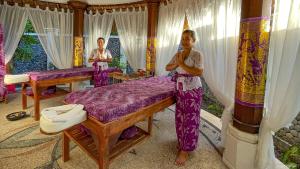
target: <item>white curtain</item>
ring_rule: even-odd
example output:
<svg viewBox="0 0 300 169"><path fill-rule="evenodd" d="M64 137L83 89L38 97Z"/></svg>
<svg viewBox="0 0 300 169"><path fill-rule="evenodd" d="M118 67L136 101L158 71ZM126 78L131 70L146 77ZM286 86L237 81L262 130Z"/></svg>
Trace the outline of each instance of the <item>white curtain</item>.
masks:
<svg viewBox="0 0 300 169"><path fill-rule="evenodd" d="M125 11L118 11L120 12L114 11L114 16L116 24L121 45L127 58L130 65L134 70L141 69L145 69L146 65L146 59L147 37L148 15L148 11L146 7L144 11L140 8L138 11L134 10L135 11L129 11L128 9Z"/></svg>
<svg viewBox="0 0 300 169"><path fill-rule="evenodd" d="M165 67L178 50L180 42L183 29L185 14L185 7L183 4L187 2L183 1L175 1L171 4L166 4L168 5L161 4L159 10L158 32L157 33L157 45L156 68L156 74L159 75L165 75L168 73L165 69Z"/></svg>
<svg viewBox="0 0 300 169"><path fill-rule="evenodd" d="M56 8L55 11L50 11L49 9L43 10L39 8L33 8L27 7L28 15L29 13L29 18L32 22L34 28L38 35L38 37L47 55L55 66L59 69L70 68L72 67L73 55L73 14L69 10L58 12Z"/></svg>
<svg viewBox="0 0 300 169"><path fill-rule="evenodd" d="M272 169L279 168L276 164L273 145L272 132L276 132L281 128L290 124L299 112L300 110L300 92L299 88L300 84L300 37L300 0L277 0L276 2L271 35L268 60L267 83L265 99L265 110L263 119L261 124L259 136L259 144L257 157L259 169Z"/></svg>
<svg viewBox="0 0 300 169"><path fill-rule="evenodd" d="M241 7L241 0L191 0L187 10L187 17L192 30L196 31L197 39L196 48L202 52L204 57L204 78L210 88L221 103L225 105L225 109L222 115L222 139L221 146L224 146L227 127L232 118L234 102L237 56L238 51L239 31Z"/></svg>
<svg viewBox="0 0 300 169"><path fill-rule="evenodd" d="M84 16L84 29L85 45L86 61L90 54L93 49L97 48L97 38L102 37L106 39L104 47L106 48L110 35L112 27L113 21L113 14L105 12L104 14L97 13L93 15L91 10L89 14L85 13Z"/></svg>
<svg viewBox="0 0 300 169"><path fill-rule="evenodd" d="M13 6L8 5L5 0L3 5L0 6L0 22L3 26L4 30L4 46L5 60L5 64L6 64L11 60L20 40L23 34L28 16L28 15L25 8L21 7L19 7L17 3Z"/></svg>

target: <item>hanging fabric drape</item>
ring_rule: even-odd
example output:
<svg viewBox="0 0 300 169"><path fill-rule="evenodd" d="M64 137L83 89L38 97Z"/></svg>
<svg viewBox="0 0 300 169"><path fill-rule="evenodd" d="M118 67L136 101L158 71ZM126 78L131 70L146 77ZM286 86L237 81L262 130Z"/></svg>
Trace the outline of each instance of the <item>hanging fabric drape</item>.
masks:
<svg viewBox="0 0 300 169"><path fill-rule="evenodd" d="M201 0L191 0L187 10L187 16L189 24L192 30L196 31L197 39L196 48L202 52L204 57L204 78L210 88L221 103L225 105L225 109L222 115L222 131L221 135L222 139L221 146L224 145L227 127L232 118L233 107L234 103L235 83L238 48L241 5L241 0L219 0L215 1Z"/></svg>
<svg viewBox="0 0 300 169"><path fill-rule="evenodd" d="M300 0L276 0L271 36L268 60L267 81L265 100L265 110L259 133L259 143L257 155L258 165L258 169L274 169L279 168L276 164L276 159L274 154L274 150L272 132L276 132L281 128L290 124L300 111L300 92L299 88L300 84L300 78L299 74L300 70L300 13L299 14L300 6Z"/></svg>
<svg viewBox="0 0 300 169"><path fill-rule="evenodd" d="M165 5L161 4L159 10L159 19L158 24L157 41L157 45L156 68L156 74L159 75L165 75L168 73L165 69L165 67L176 53L178 50L180 42L183 29L185 14L185 8L184 3L187 3L184 1L179 1L177 2L175 1L171 4L169 4Z"/></svg>
<svg viewBox="0 0 300 169"><path fill-rule="evenodd" d="M97 40L100 36L101 37L105 38L105 43L104 48L106 48L110 35L112 27L113 21L113 14L105 12L104 14L97 13L93 15L91 10L89 14L85 13L84 16L84 27L85 47L85 53L86 61L87 61L90 54L91 54L92 50L98 47L97 44Z"/></svg>
<svg viewBox="0 0 300 169"><path fill-rule="evenodd" d="M7 91L7 89L4 84L5 67L4 51L4 47L3 42L4 42L3 31L2 25L0 23L0 101L2 101L6 99Z"/></svg>
<svg viewBox="0 0 300 169"><path fill-rule="evenodd" d="M28 13L27 13L25 8L21 7L19 7L17 3L13 6L8 5L5 0L4 5L0 5L0 24L2 24L4 29L4 46L5 60L5 64L6 64L11 60L21 38L23 34L28 17Z"/></svg>
<svg viewBox="0 0 300 169"><path fill-rule="evenodd" d="M47 55L55 66L59 69L70 68L72 67L73 53L73 14L69 10L58 12L56 8L55 11L50 11L49 9L43 10L39 8L31 8L27 7L28 14L34 28L38 35L38 37Z"/></svg>
<svg viewBox="0 0 300 169"><path fill-rule="evenodd" d="M130 65L135 71L138 69L145 69L146 65L146 59L147 37L148 15L148 11L146 7L145 6L145 11L140 8L137 12L136 10L130 11L128 9L125 11L114 11L114 17L117 28L120 41L122 47Z"/></svg>

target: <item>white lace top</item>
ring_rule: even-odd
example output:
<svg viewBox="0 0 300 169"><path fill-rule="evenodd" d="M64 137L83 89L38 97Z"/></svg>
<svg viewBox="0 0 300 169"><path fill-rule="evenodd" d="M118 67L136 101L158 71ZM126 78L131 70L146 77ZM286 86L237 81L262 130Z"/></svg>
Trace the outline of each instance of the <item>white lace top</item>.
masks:
<svg viewBox="0 0 300 169"><path fill-rule="evenodd" d="M191 77L178 77L177 82L177 89L179 89L179 83L182 83L182 89L183 91L196 89L200 87L202 87L201 80L199 76L195 76ZM184 63L188 66L191 67L195 67L201 69L203 69L203 58L200 52L192 49L190 52L189 56L185 59ZM179 74L190 74L180 67L177 67L175 71ZM172 59L170 62L171 63L175 63L177 53Z"/></svg>
<svg viewBox="0 0 300 169"><path fill-rule="evenodd" d="M112 58L112 56L109 50L107 49L104 50L103 53L100 53L98 49L94 49L94 51L93 49L89 58L92 59L107 59ZM108 63L106 62L98 62L98 66L101 66L101 69L104 70L108 68ZM89 64L90 67L93 64Z"/></svg>

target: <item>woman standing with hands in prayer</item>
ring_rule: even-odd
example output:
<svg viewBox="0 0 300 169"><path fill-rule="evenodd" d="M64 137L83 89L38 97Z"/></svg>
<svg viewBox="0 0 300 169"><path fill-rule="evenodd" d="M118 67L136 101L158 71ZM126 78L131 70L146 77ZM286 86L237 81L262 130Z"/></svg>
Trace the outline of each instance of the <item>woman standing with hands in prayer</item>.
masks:
<svg viewBox="0 0 300 169"><path fill-rule="evenodd" d="M201 105L202 99L202 86L200 77L203 72L203 60L201 54L197 51L193 49L194 44L196 40L195 36L195 32L191 30L185 30L182 34L182 44L183 50L175 54L175 55L166 67L166 71L176 71L175 77L176 81L176 111L175 116L176 130L178 142L177 149L178 147L178 154L176 159L175 164L180 166L184 165L184 164L188 157L188 153L196 149L198 143L200 116Z"/></svg>
<svg viewBox="0 0 300 169"><path fill-rule="evenodd" d="M104 48L105 39L101 37L100 36L97 40L98 48L93 50L90 55L88 62L98 62L98 66L101 66L102 71L103 70L108 69L108 62L112 62L112 56L109 50Z"/></svg>

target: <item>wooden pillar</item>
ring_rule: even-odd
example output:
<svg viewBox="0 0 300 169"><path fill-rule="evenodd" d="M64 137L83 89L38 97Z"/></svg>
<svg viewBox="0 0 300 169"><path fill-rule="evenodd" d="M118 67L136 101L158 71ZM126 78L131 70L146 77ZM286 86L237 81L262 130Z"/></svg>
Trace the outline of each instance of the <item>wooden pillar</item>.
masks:
<svg viewBox="0 0 300 169"><path fill-rule="evenodd" d="M233 121L233 125L239 130L254 134L258 133L260 124L262 118L264 101L266 77L267 60L269 45L270 16L271 11L265 11L266 6L272 6L272 0L271 0L269 4L263 4L263 0L242 0L242 6L241 15L239 48L238 52L237 75L235 97L235 105Z"/></svg>
<svg viewBox="0 0 300 169"><path fill-rule="evenodd" d="M148 0L147 3L148 3L147 8L148 6L148 33L147 44L146 63L146 68L147 72L150 72L150 74L154 74L155 73L156 55L156 48L157 42L156 35L157 37L158 20L159 8L160 0Z"/></svg>
<svg viewBox="0 0 300 169"><path fill-rule="evenodd" d="M11 72L11 66L10 68L11 61L10 61L6 64L5 65L6 74L10 74Z"/></svg>
<svg viewBox="0 0 300 169"><path fill-rule="evenodd" d="M81 67L83 64L83 59L84 49L83 38L84 20L84 12L86 9L88 5L89 4L79 1L74 0L76 1L70 0L72 1L68 1L68 4L73 8L74 12L73 25L74 23L73 36L73 66L76 67Z"/></svg>

